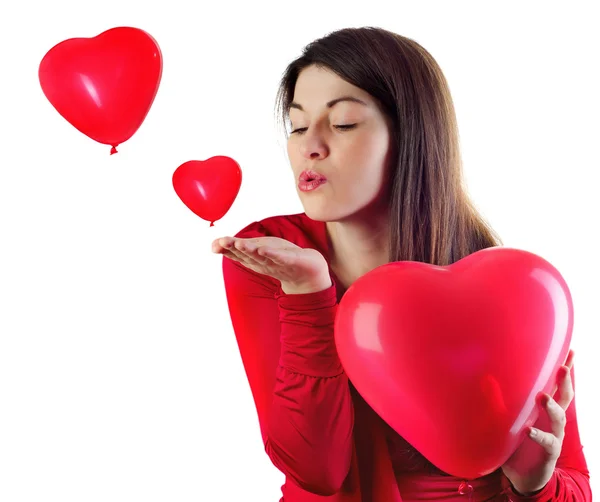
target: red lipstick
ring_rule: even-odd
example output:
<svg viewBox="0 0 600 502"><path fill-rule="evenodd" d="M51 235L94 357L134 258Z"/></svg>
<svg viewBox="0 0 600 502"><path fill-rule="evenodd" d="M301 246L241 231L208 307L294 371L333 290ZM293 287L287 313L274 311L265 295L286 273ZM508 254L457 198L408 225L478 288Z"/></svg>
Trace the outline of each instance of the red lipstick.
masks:
<svg viewBox="0 0 600 502"><path fill-rule="evenodd" d="M299 181L298 186L300 190L305 192L314 190L324 184L327 180L325 176L313 170L304 170L299 177Z"/></svg>

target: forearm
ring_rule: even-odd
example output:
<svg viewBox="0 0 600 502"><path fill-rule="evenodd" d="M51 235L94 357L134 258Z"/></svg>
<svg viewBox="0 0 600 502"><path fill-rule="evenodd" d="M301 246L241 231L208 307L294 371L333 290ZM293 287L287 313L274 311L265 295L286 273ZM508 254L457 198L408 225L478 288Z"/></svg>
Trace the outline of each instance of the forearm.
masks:
<svg viewBox="0 0 600 502"><path fill-rule="evenodd" d="M338 492L349 470L352 450L352 437L354 412L346 375L342 373L331 377L316 377L297 374L281 366L278 370L275 392L268 425L266 451L274 465L297 484L309 492L324 496L331 495Z"/></svg>
<svg viewBox="0 0 600 502"><path fill-rule="evenodd" d="M560 467L556 467L550 481L540 490L534 493L524 494L518 493L506 478L504 483L505 485L506 500L513 502L592 502L592 497L588 471L582 472L573 468Z"/></svg>
<svg viewBox="0 0 600 502"><path fill-rule="evenodd" d="M339 490L349 470L351 457L354 413L347 376L344 372L335 347L333 329L337 305L335 289L331 284L329 288L317 292L294 295L283 294L278 295L281 329L281 352L270 416L268 421L266 449L274 464L283 472L305 490L321 495L331 495Z"/></svg>
<svg viewBox="0 0 600 502"><path fill-rule="evenodd" d="M322 277L300 284L281 281L281 290L287 295L309 294L321 292L328 289L332 286L332 281L329 275L323 275Z"/></svg>

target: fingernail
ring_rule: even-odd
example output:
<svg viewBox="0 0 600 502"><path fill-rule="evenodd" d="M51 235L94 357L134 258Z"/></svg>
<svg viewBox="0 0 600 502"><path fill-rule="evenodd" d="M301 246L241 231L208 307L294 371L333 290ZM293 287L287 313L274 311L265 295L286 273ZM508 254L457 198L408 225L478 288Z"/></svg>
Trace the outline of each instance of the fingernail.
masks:
<svg viewBox="0 0 600 502"><path fill-rule="evenodd" d="M537 435L538 432L536 428L532 427L531 426L529 434L532 437L538 436Z"/></svg>

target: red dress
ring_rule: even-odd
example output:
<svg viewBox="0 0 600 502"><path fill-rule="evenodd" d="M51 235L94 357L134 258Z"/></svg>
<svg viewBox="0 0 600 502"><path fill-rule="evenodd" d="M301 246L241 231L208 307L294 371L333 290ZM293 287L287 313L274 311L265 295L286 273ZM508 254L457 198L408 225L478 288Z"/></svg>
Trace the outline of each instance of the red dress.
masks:
<svg viewBox="0 0 600 502"><path fill-rule="evenodd" d="M321 292L298 295L284 295L277 280L250 270L233 260L223 257L223 272L228 304L235 334L256 407L266 452L273 463L286 477L280 502L407 502L416 500L473 501L591 501L589 475L579 436L574 400L567 411L567 422L562 452L551 480L541 492L529 497L517 496L500 469L486 476L466 483L437 469L381 419L359 395L343 371L334 343L334 319L343 288L331 270L332 286ZM249 225L235 235L242 238L273 236L288 240L302 247L318 249L329 262L325 223L312 220L303 213L293 215L275 216Z"/></svg>

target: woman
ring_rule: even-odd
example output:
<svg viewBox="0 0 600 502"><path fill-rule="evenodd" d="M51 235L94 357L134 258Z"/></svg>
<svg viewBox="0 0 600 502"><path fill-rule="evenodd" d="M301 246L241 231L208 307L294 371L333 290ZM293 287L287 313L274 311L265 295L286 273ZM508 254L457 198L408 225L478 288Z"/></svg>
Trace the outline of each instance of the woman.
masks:
<svg viewBox="0 0 600 502"><path fill-rule="evenodd" d="M535 465L519 464L519 451L498 471L469 483L438 470L380 419L355 390L344 372L335 349L333 329L336 307L346 289L360 276L389 261L414 260L443 266L500 242L471 204L462 183L457 123L449 89L440 68L428 52L412 40L378 28L340 29L308 45L300 58L288 65L277 97L282 120L289 120L288 153L305 213L272 217L250 224L234 236L214 240L212 251L224 255L223 273L234 330L254 398L266 451L275 466L286 475L281 502L393 502L416 500L591 500L588 471L578 433L569 360L559 383L559 392L540 413L548 426L531 439L526 439L521 449L539 443L543 454Z"/></svg>

